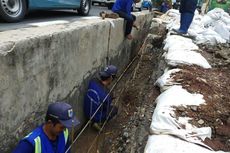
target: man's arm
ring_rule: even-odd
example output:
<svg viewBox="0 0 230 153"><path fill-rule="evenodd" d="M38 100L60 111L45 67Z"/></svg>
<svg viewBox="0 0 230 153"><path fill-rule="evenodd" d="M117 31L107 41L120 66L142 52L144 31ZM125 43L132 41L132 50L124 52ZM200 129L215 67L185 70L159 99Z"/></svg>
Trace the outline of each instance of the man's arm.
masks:
<svg viewBox="0 0 230 153"><path fill-rule="evenodd" d="M22 141L20 141L19 144L18 144L13 152L14 153L34 153L34 149L33 145L28 142L29 141L24 140Z"/></svg>
<svg viewBox="0 0 230 153"><path fill-rule="evenodd" d="M131 15L131 11L133 3L133 0L127 0L126 5L126 12L130 17Z"/></svg>

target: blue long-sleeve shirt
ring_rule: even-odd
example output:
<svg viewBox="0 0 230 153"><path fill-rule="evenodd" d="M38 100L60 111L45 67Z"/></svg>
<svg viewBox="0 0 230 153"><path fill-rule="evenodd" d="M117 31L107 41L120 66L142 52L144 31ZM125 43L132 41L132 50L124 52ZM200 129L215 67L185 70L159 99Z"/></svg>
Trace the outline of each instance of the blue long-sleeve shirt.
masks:
<svg viewBox="0 0 230 153"><path fill-rule="evenodd" d="M115 4L113 6L112 10L113 12L117 12L121 11L126 13L130 16L131 16L131 12L133 1L134 0L116 0Z"/></svg>
<svg viewBox="0 0 230 153"><path fill-rule="evenodd" d="M88 89L84 99L84 112L87 118L91 118L91 117L96 111L103 101L104 99L104 102L102 106L96 114L93 119L94 122L98 122L106 120L107 116L108 116L112 101L110 94L106 99L104 98L108 95L108 91L98 79L94 79L89 82L89 84Z"/></svg>

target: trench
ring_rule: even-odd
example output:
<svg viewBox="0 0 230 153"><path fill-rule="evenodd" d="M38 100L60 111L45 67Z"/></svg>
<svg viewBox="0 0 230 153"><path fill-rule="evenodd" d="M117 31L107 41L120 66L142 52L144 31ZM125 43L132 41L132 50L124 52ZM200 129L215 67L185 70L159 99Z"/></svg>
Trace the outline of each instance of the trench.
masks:
<svg viewBox="0 0 230 153"><path fill-rule="evenodd" d="M152 116L155 106L155 101L156 97L160 94L159 90L154 86L154 83L158 77L162 74L160 58L163 52L162 43L165 32L156 37L154 40L153 37L146 37L142 46L137 55L136 59L132 64L114 89L113 94L115 98L113 102L118 108L118 115L107 123L100 134L90 125L88 126L73 146L72 148L72 152L77 153L136 153L143 153L148 138L150 125Z"/></svg>
<svg viewBox="0 0 230 153"><path fill-rule="evenodd" d="M164 60L161 59L164 52L162 43L166 35L166 28L162 25L155 25L149 29L149 34L145 39L140 51L136 54L137 58L114 89L113 93L115 97L113 103L115 103L119 110L118 115L107 123L100 134L93 127L89 126L74 145L71 152L78 153L143 153L148 139L152 117L156 105L155 100L160 94L160 90L154 86L154 82L162 75L167 66ZM212 139L206 139L202 142L215 150L220 150L229 151L229 128L230 124L229 119L229 87L229 62L230 56L226 54L229 49L229 44L226 44L214 47L212 46L199 46L203 50L202 55L207 58L213 68L208 70L195 66L181 66L181 69L188 70L189 74L182 74L178 73L175 78L186 80L180 84L186 89L187 89L189 83L188 91L195 94L198 90L202 94L208 105L197 107L201 111L193 112L190 107L183 108L183 115L179 108L176 108L177 115L182 116L194 117L192 124L198 127L201 126L197 123L200 117L205 121L205 125L212 128ZM208 88L206 88L207 83L201 83L197 78L201 77L210 82ZM211 95L212 90L215 94ZM218 96L215 95L221 95L222 99Z"/></svg>

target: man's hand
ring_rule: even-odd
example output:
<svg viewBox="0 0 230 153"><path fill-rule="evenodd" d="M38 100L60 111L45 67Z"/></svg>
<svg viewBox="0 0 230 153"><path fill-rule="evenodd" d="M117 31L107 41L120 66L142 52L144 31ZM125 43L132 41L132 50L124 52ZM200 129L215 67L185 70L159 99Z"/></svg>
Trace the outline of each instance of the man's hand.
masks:
<svg viewBox="0 0 230 153"><path fill-rule="evenodd" d="M137 26L134 22L133 27L137 29L135 30L139 30L139 26Z"/></svg>

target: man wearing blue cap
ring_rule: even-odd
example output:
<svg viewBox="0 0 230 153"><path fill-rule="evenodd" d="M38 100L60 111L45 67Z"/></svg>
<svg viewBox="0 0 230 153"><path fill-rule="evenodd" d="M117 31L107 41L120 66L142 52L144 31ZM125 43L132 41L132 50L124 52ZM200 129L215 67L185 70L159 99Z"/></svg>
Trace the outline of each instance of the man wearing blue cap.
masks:
<svg viewBox="0 0 230 153"><path fill-rule="evenodd" d="M76 118L73 112L72 106L64 102L56 102L49 105L48 108L45 119L45 123L38 127L25 137L21 140L13 152L14 153L65 153L69 146L69 132L67 128L70 128L76 126L80 123Z"/></svg>
<svg viewBox="0 0 230 153"><path fill-rule="evenodd" d="M117 113L118 109L114 106L112 106L112 99L111 95L108 95L109 92L108 87L117 74L117 70L116 66L112 65L108 65L110 66L105 67L105 69L99 73L99 78L95 78L90 81L89 84L87 92L84 99L84 111L87 118L90 119L99 107L102 103L102 105L95 115L92 119L93 125L97 130L100 130L101 128L102 123L108 118L109 119L113 118ZM109 117L109 115L110 111L111 113Z"/></svg>

